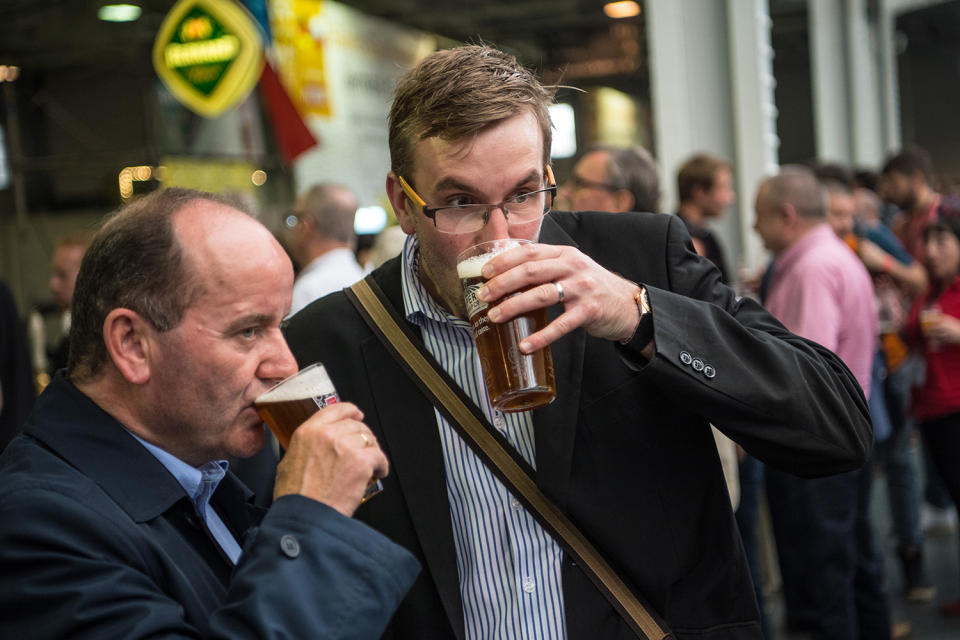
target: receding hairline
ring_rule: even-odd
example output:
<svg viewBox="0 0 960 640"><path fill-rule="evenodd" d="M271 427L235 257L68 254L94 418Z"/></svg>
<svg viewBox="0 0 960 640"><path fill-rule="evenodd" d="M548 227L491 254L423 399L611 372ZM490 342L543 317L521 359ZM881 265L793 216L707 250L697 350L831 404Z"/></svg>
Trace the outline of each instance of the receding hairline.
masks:
<svg viewBox="0 0 960 640"><path fill-rule="evenodd" d="M758 188L757 198L765 204L781 208L786 204L790 204L801 217L808 219L821 219L825 214L824 191L813 171L806 167L795 165L784 165L776 175L770 176L763 180Z"/></svg>
<svg viewBox="0 0 960 640"><path fill-rule="evenodd" d="M249 243L262 244L257 240L261 237L276 255L286 255L282 247L270 231L250 214L229 202L203 197L197 197L186 202L170 214L170 222L174 240L180 248L186 276L196 284L201 282L205 267L212 266L203 260L210 256L219 259L222 254L221 250L224 246L240 251L235 242L227 242L227 233L235 230L225 227L224 223L231 225L239 225L235 231L246 229L249 234Z"/></svg>

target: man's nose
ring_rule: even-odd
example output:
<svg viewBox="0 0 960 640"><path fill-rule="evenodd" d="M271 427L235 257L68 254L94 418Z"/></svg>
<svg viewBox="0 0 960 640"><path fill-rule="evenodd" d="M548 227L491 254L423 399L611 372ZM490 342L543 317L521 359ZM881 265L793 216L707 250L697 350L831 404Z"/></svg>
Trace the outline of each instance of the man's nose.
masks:
<svg viewBox="0 0 960 640"><path fill-rule="evenodd" d="M509 226L506 213L503 209L503 205L498 206L494 206L490 212L487 223L484 228L484 236L486 240L491 240L504 239L509 237Z"/></svg>
<svg viewBox="0 0 960 640"><path fill-rule="evenodd" d="M298 371L298 365L281 332L277 328L275 341L269 347L269 353L261 364L259 378L278 382L292 375Z"/></svg>

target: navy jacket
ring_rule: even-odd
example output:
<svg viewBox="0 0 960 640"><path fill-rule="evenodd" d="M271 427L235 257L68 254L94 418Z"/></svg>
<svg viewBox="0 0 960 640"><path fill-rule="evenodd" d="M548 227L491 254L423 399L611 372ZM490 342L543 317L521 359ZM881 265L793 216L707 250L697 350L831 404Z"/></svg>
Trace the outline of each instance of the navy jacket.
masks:
<svg viewBox="0 0 960 640"><path fill-rule="evenodd" d="M657 353L649 365L637 352L643 345L620 346L576 330L551 345L559 395L551 405L533 411L537 484L581 529L623 578L659 612L681 639L714 640L760 639L759 613L711 431L711 422L757 457L774 466L801 475L826 475L862 466L873 437L860 386L840 360L826 348L792 334L753 300L737 299L711 263L695 254L681 220L669 215L553 212L544 219L540 242L574 245L609 269L649 288ZM300 364L323 361L342 398L357 403L391 461L391 473L380 496L359 508L357 516L413 551L426 568L387 629L388 636L405 639L464 638L463 613L440 440L434 409L367 327L342 292L319 300L291 319L286 336ZM569 557L561 567L568 638L598 640L632 638L633 634ZM391 304L402 312L399 260L392 260L373 273ZM552 307L547 316L556 317L560 307Z"/></svg>
<svg viewBox="0 0 960 640"><path fill-rule="evenodd" d="M196 509L174 477L114 419L59 375L39 398L24 434L17 437L0 458L0 636L7 638L140 638L144 637L301 638L376 638L420 570L414 557L367 526L303 496L284 496L267 511L253 505L251 493L230 473L212 496L212 503L245 551L235 569L202 525Z"/></svg>

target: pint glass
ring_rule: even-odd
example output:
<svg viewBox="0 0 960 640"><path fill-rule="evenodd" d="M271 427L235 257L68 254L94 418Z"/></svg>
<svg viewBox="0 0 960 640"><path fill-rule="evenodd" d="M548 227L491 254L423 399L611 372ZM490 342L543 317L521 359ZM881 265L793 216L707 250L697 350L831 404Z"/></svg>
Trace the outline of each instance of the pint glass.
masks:
<svg viewBox="0 0 960 640"><path fill-rule="evenodd" d="M514 239L488 241L471 247L458 256L458 273L463 287L468 317L471 324L485 383L492 405L500 411L509 412L528 410L548 404L556 397L556 391L553 367L549 346L526 355L519 350L520 341L546 326L546 310L542 308L517 317L506 323L492 323L487 316L487 309L501 302L484 303L477 298L476 292L484 281L481 272L483 265L494 256L530 241Z"/></svg>
<svg viewBox="0 0 960 640"><path fill-rule="evenodd" d="M284 449L288 447L293 431L320 409L339 402L339 398L327 372L322 364L316 362L282 381L256 399L254 405L258 414L270 429ZM381 482L377 479L369 484L363 498L364 501L383 490Z"/></svg>

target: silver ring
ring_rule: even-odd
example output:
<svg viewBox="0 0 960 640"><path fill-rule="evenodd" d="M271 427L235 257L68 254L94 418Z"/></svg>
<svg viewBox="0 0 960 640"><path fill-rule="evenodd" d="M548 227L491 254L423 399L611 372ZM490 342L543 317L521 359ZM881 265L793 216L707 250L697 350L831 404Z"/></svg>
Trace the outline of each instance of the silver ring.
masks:
<svg viewBox="0 0 960 640"><path fill-rule="evenodd" d="M563 287L560 282L554 282L557 291L558 299L558 304L564 300L564 291Z"/></svg>

